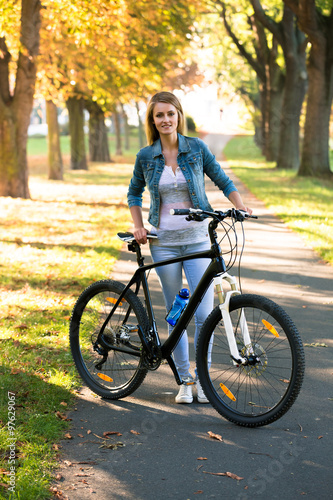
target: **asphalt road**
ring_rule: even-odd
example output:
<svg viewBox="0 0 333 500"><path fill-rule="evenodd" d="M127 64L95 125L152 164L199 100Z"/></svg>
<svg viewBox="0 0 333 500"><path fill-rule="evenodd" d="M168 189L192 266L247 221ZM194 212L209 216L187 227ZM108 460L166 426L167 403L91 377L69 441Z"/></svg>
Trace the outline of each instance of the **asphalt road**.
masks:
<svg viewBox="0 0 333 500"><path fill-rule="evenodd" d="M235 180L248 206L253 208L260 219L246 223L246 247L242 262L242 287L244 292L253 292L268 296L284 307L297 325L305 345L306 359L306 374L301 392L293 407L284 417L270 425L256 429L249 429L236 426L223 419L209 406L194 402L189 405L178 405L173 401L178 389L168 365L162 365L158 371L149 373L142 386L131 396L116 402L102 400L83 387L78 395L75 409L67 415L72 419L71 440L62 440L59 478L54 485L70 500L111 499L145 500L162 499L187 500L217 498L240 500L253 498L293 500L300 497L319 500L333 498L333 417L333 336L333 268L320 261L318 257L299 237L267 210L265 206ZM161 338L165 338L166 332L162 294L155 275L151 274L150 281ZM136 267L132 256L125 247L112 277L125 282ZM219 158L229 136L209 135L206 140ZM212 205L218 209L226 208L226 203L221 194L208 181L207 188ZM102 438L105 431L118 431L121 435L110 436L108 441ZM222 441L209 437L209 430L222 436ZM230 472L243 479L235 479L219 473ZM220 162L232 177L225 162ZM194 350L191 344L191 359L194 360ZM193 343L193 326L189 331Z"/></svg>

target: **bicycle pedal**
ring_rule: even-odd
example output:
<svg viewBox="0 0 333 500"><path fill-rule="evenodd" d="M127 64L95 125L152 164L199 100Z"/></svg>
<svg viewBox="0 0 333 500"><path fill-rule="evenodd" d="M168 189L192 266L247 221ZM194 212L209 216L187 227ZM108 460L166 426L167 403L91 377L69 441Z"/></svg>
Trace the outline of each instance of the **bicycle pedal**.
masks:
<svg viewBox="0 0 333 500"><path fill-rule="evenodd" d="M186 386L193 385L195 384L195 380L192 378L187 378L182 380L182 385L188 385Z"/></svg>

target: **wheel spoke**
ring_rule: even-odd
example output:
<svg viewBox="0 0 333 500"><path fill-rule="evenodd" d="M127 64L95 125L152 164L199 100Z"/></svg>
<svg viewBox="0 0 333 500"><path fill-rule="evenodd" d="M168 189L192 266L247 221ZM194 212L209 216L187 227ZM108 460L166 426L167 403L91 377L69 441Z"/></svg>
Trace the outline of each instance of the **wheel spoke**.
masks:
<svg viewBox="0 0 333 500"><path fill-rule="evenodd" d="M138 332L138 324L147 329L148 319L140 301L131 290L127 291L125 297L121 299L116 309L106 325L101 335L101 329L124 288L122 284L109 280L105 280L94 284L84 291L78 300L74 308L71 321L70 334L71 346L73 357L79 372L83 379L92 390L103 397L115 399L129 394L138 387L143 380L147 371L142 364L142 357L114 349L111 347L123 347L127 349L133 348L133 353L142 352L142 347Z"/></svg>
<svg viewBox="0 0 333 500"><path fill-rule="evenodd" d="M247 365L237 365L231 357L220 309L216 308L207 319L200 334L197 352L197 362L199 377L206 394L212 404L223 416L240 425L256 426L267 424L281 417L291 407L299 392L304 374L304 354L302 344L296 328L284 310L266 298L248 295L241 295L230 299L230 315L240 356L247 359ZM250 346L244 344L240 320L242 310L245 316L251 342Z"/></svg>

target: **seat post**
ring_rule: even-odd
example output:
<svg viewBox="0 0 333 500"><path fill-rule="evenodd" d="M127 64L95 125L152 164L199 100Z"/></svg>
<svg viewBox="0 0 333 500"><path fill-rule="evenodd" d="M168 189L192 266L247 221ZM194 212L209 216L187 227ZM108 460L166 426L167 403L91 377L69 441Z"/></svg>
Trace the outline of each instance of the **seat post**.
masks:
<svg viewBox="0 0 333 500"><path fill-rule="evenodd" d="M132 252L135 252L136 254L138 266L141 267L144 265L144 257L142 256L141 249L140 245L134 240L128 244L128 250Z"/></svg>

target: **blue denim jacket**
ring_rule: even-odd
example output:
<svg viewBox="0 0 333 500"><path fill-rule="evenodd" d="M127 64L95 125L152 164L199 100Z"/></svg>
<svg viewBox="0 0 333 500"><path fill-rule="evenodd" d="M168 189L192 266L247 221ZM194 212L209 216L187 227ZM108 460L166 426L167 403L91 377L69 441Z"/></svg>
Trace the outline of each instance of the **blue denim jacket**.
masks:
<svg viewBox="0 0 333 500"><path fill-rule="evenodd" d="M205 173L222 191L227 198L231 192L237 190L233 182L225 173L205 143L201 139L186 137L178 134L178 139L179 149L177 161L188 184L189 193L194 208L199 208L205 210L213 210L209 203L205 192L204 175ZM159 217L160 199L158 187L160 178L165 165L165 161L162 151L160 138L151 145L141 149L137 155L132 178L128 189L127 198L129 207L136 206L142 206L142 195L146 185L150 193L150 207L148 219L149 223L153 226L158 227L159 223Z"/></svg>

